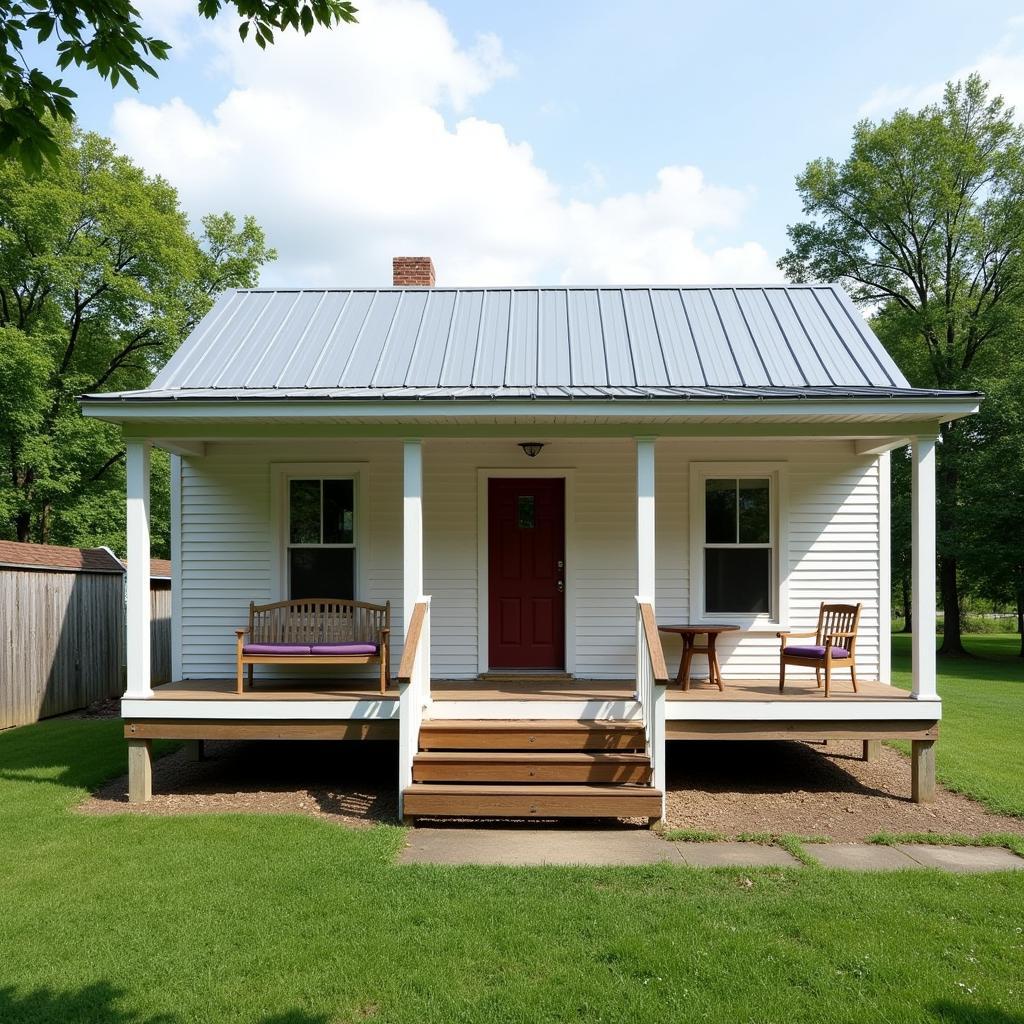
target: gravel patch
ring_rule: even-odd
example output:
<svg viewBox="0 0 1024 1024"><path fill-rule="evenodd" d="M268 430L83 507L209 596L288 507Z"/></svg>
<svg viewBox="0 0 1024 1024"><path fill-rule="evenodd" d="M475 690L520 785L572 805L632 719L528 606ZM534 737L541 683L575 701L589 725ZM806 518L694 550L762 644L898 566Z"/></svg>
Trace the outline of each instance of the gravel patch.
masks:
<svg viewBox="0 0 1024 1024"><path fill-rule="evenodd" d="M983 834L1005 832L1024 834L1024 819L990 813L977 802L939 787L937 802L926 806L910 802L910 760L887 746L871 764L860 760L861 743L831 741L827 746L796 742L672 742L668 746L667 828L709 831L733 839L744 833L796 834L859 842L878 832ZM131 813L166 815L209 813L298 813L357 827L397 822L397 747L394 743L364 742L208 741L205 761L193 762L184 749L154 761L154 799L146 805L128 805L126 776L110 781L80 807L88 814ZM506 821L471 823L475 827L510 827ZM603 828L628 827L627 822L592 822ZM582 827L585 823L566 820L564 826L550 821L546 827ZM465 822L437 822L438 826L465 827ZM544 824L530 819L524 827L542 829Z"/></svg>
<svg viewBox="0 0 1024 1024"><path fill-rule="evenodd" d="M914 804L911 800L911 769L909 759L893 748L883 746L878 758L869 763L861 760L861 741L831 741L826 745L797 742L669 742L667 772L667 828L714 831L733 838L746 831L821 836L837 840L863 840L880 831L903 833L959 833L972 836L1002 832L1024 833L1024 819L990 813L981 804L939 786L934 804Z"/></svg>
<svg viewBox="0 0 1024 1024"><path fill-rule="evenodd" d="M159 815L181 815L211 813L302 814L354 827L368 827L379 822L397 822L397 744L374 742L207 741L204 761L191 761L185 748L154 761L153 798L148 804L130 805L127 801L127 775L110 781L78 808L85 814L137 813Z"/></svg>

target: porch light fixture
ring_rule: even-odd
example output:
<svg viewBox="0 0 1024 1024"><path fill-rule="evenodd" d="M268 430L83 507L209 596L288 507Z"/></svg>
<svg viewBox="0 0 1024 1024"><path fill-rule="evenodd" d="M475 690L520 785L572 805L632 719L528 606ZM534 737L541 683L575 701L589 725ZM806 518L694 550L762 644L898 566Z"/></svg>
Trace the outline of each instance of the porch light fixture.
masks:
<svg viewBox="0 0 1024 1024"><path fill-rule="evenodd" d="M538 442L522 442L518 444L528 458L535 458L541 451L545 444Z"/></svg>

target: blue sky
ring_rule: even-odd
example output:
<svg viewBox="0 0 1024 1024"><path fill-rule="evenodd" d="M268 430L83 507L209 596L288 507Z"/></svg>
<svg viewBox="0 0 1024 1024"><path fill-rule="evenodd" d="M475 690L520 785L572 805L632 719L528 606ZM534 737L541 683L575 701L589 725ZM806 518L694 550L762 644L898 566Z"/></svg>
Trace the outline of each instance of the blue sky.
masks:
<svg viewBox="0 0 1024 1024"><path fill-rule="evenodd" d="M865 115L882 118L903 102L915 107L934 97L946 78L977 68L1024 108L1024 24L1014 3L988 2L965 16L963 3L623 3L364 0L362 23L312 40L290 40L267 55L237 44L227 18L212 27L193 18L188 0L150 0L141 4L147 26L176 45L157 82L145 82L138 96L74 74L83 125L113 136L135 159L177 184L192 216L223 207L257 214L282 256L266 276L268 283L386 283L390 254L429 252L436 257L441 281L498 283L764 279L785 247L785 225L800 215L792 179L810 158L844 154L853 122Z"/></svg>

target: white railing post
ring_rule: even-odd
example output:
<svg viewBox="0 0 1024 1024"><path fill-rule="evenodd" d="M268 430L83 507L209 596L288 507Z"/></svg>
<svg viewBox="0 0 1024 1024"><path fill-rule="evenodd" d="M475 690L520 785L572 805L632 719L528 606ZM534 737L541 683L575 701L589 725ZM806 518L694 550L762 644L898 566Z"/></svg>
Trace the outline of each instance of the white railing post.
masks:
<svg viewBox="0 0 1024 1024"><path fill-rule="evenodd" d="M936 679L936 521L935 516L936 488L935 479L936 443L934 437L917 437L913 439L912 456L912 697L919 699L932 699L937 696Z"/></svg>
<svg viewBox="0 0 1024 1024"><path fill-rule="evenodd" d="M127 559L126 582L126 696L133 698L151 698L150 569L150 444L148 440L128 440L126 444L126 553Z"/></svg>
<svg viewBox="0 0 1024 1024"><path fill-rule="evenodd" d="M413 763L418 751L419 733L426 709L430 702L430 631L431 627L430 606L430 596L421 596L413 605L414 614L417 606L423 606L423 615L419 633L414 639L414 646L403 651L402 666L399 671L399 757L398 790L399 818L404 820L404 791L413 782Z"/></svg>
<svg viewBox="0 0 1024 1024"><path fill-rule="evenodd" d="M646 752L650 760L652 772L652 786L661 792L661 818L664 819L665 810L666 756L665 744L666 728L666 685L668 679L664 677L663 656L659 648L656 661L662 666L663 677L659 679L655 671L655 656L648 641L647 629L644 620L644 606L650 608L653 624L653 607L641 597L636 596L637 628L636 697L641 706L645 732Z"/></svg>

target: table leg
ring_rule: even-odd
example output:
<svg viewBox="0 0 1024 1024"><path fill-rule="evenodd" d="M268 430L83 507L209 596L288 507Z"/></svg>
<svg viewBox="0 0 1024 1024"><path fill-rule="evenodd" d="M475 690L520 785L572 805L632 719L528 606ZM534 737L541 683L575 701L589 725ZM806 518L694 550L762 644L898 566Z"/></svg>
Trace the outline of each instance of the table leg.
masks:
<svg viewBox="0 0 1024 1024"><path fill-rule="evenodd" d="M680 682L681 689L685 691L689 689L689 672L693 654L692 649L696 638L683 634L682 636L683 648L677 682Z"/></svg>
<svg viewBox="0 0 1024 1024"><path fill-rule="evenodd" d="M708 653L710 672L713 681L717 683L720 692L724 692L724 685L717 656L716 646L717 634L708 634Z"/></svg>

